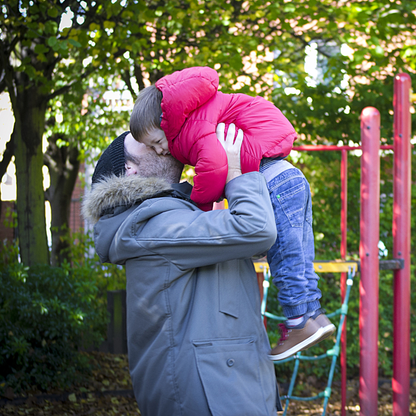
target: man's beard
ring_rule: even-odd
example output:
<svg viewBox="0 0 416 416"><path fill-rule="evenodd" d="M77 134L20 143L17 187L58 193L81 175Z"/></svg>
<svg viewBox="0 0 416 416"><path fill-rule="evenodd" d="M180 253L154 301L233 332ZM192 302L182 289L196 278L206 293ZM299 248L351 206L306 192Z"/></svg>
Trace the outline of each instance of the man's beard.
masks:
<svg viewBox="0 0 416 416"><path fill-rule="evenodd" d="M176 159L169 155L164 156L160 156L155 153L150 152L140 157L139 175L145 177L157 177L166 179L170 183L178 183L183 169L183 164Z"/></svg>

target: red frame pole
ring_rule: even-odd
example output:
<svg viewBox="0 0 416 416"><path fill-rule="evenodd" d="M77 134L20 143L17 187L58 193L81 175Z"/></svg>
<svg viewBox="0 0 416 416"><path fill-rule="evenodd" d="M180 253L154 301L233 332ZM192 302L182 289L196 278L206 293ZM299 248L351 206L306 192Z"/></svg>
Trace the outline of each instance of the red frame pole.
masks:
<svg viewBox="0 0 416 416"><path fill-rule="evenodd" d="M348 154L346 149L341 150L341 173L340 171L341 179L341 240L340 253L342 261L346 259L347 249L347 201L348 189L347 187L348 183L347 179L348 165ZM341 353L340 357L341 375L341 416L346 416L346 401L347 379L346 365L347 363L347 336L346 323L347 317L345 317L343 330L341 336ZM341 273L341 301L343 304L346 292L346 273Z"/></svg>
<svg viewBox="0 0 416 416"><path fill-rule="evenodd" d="M393 344L393 378L392 382L393 394L393 416L400 416L409 415L410 355L410 257L411 215L411 150L410 137L411 131L410 98L411 80L409 75L401 73L396 76L394 82L394 185L393 220L393 257L404 261L404 269L394 271L394 287Z"/></svg>
<svg viewBox="0 0 416 416"><path fill-rule="evenodd" d="M360 385L359 389L360 405L360 416L377 416L378 408L378 316L379 290L379 262L378 253L379 231L380 168L380 115L377 109L371 107L367 107L362 110L361 117L361 140L363 153L361 159L361 198L360 231L361 235L359 248L361 273L360 286L360 315L359 319L360 335Z"/></svg>

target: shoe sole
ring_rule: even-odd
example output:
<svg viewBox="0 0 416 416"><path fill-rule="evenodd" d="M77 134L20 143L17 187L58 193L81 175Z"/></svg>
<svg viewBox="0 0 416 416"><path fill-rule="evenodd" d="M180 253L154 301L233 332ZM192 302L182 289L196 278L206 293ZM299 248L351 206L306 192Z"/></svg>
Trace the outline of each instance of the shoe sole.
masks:
<svg viewBox="0 0 416 416"><path fill-rule="evenodd" d="M280 354L274 355L268 355L268 358L273 361L277 361L282 360L291 356L304 349L308 348L312 345L320 341L324 334L324 328L320 327L313 335L284 352Z"/></svg>

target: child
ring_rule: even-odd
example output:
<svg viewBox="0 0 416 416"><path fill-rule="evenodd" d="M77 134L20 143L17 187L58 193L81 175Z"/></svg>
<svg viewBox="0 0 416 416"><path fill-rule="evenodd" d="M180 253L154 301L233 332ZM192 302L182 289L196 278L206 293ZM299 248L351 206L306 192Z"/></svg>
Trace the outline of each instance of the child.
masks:
<svg viewBox="0 0 416 416"><path fill-rule="evenodd" d="M260 171L266 178L275 214L278 237L267 256L274 282L279 290L279 300L287 320L281 327L282 336L277 346L271 350L269 358L273 360L282 360L322 340L334 332L335 326L329 321L320 305L321 292L318 288L318 277L313 270L314 244L312 228L312 213L310 187L302 172L283 159L289 154L296 136L293 126L273 104L261 97L253 97L242 94L224 94L218 91L219 77L216 71L207 67L194 67L179 71L158 80L154 86L146 87L139 95L130 118L130 130L136 140L152 148L160 155L170 154L183 163L195 166L194 186L191 197L202 210L211 210L214 202L222 197L227 175L227 156L216 136L216 128L219 123L234 124L245 133L241 151L241 172Z"/></svg>

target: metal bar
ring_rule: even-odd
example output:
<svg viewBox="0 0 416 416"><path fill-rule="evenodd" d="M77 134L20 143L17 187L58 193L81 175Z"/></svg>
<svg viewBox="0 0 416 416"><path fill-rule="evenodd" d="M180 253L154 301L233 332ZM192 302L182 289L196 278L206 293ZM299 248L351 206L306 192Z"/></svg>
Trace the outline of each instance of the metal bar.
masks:
<svg viewBox="0 0 416 416"><path fill-rule="evenodd" d="M287 400L292 399L290 400L303 401L311 401L319 399L323 397L325 397L325 392L322 392L317 395L309 397L290 396L284 396Z"/></svg>
<svg viewBox="0 0 416 416"><path fill-rule="evenodd" d="M270 285L269 278L270 280L270 269L265 267L262 267L263 272L257 272L257 276L258 280L259 288L261 287L260 294L262 300L261 307L261 313L263 317L263 322L266 329L267 331L267 314L266 310L267 304L268 289ZM260 279L261 276L262 282Z"/></svg>
<svg viewBox="0 0 416 416"><path fill-rule="evenodd" d="M314 262L314 271L321 273L348 273L348 267L355 265L358 272L360 272L360 261L325 261L319 260ZM404 259L392 259L388 260L379 260L379 270L399 270L404 269L405 265ZM262 262L260 263L254 263L255 268L257 273L263 273L264 268L268 271L268 266L267 262Z"/></svg>
<svg viewBox="0 0 416 416"><path fill-rule="evenodd" d="M410 276L411 203L411 146L410 142L411 130L410 99L411 80L409 75L401 73L396 76L394 82L394 179L393 185L394 189L393 210L393 256L404 261L404 267L394 272L394 291L393 340L393 377L392 381L393 397L393 416L409 416L410 353L410 295L411 291Z"/></svg>
<svg viewBox="0 0 416 416"><path fill-rule="evenodd" d="M335 273L342 272L348 272L350 267L355 266L358 270L358 261L314 261L314 271L321 273L331 272ZM267 262L254 262L256 273L263 273L263 270L268 270L269 266Z"/></svg>
<svg viewBox="0 0 416 416"><path fill-rule="evenodd" d="M379 291L379 262L378 258L379 224L380 176L380 159L379 155L380 143L380 115L377 109L370 107L365 107L361 114L361 139L363 153L361 159L361 198L360 231L361 238L359 251L360 255L361 274L360 285L360 315L359 319L360 335L360 385L359 389L360 405L360 416L377 416L378 406L378 313Z"/></svg>
<svg viewBox="0 0 416 416"><path fill-rule="evenodd" d="M289 404L289 398L290 398L293 391L297 375L299 367L299 363L300 363L299 359L296 359L293 372L292 375L288 391L288 395L287 393L286 398L285 410L284 414L286 414ZM301 352L300 351L297 355L297 356L301 356Z"/></svg>
<svg viewBox="0 0 416 416"><path fill-rule="evenodd" d="M399 270L404 269L404 263L405 265L404 259L394 259L390 260L383 260L379 262L379 269L382 270Z"/></svg>
<svg viewBox="0 0 416 416"><path fill-rule="evenodd" d="M362 146L348 146L326 145L303 145L301 146L296 146L292 148L292 150L301 151L339 151L346 150L350 151L357 150L362 150ZM379 149L384 150L394 150L394 145L380 145Z"/></svg>
<svg viewBox="0 0 416 416"><path fill-rule="evenodd" d="M341 259L345 262L347 251L347 206L348 184L348 154L346 149L343 149L341 155L341 170L340 174L341 180L341 242L340 251ZM342 329L341 342L341 354L340 358L341 376L341 416L346 416L346 402L347 380L347 328L346 321ZM341 290L341 303L344 302L346 290L346 273L342 271L340 284Z"/></svg>

